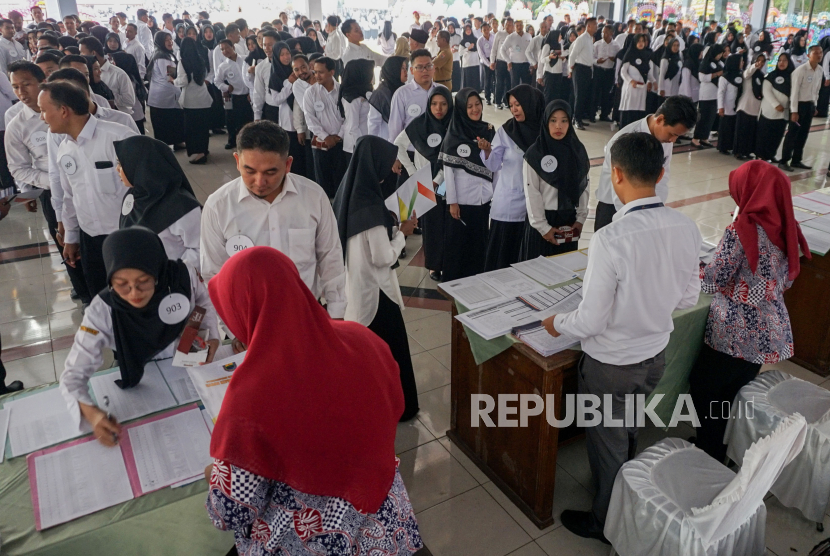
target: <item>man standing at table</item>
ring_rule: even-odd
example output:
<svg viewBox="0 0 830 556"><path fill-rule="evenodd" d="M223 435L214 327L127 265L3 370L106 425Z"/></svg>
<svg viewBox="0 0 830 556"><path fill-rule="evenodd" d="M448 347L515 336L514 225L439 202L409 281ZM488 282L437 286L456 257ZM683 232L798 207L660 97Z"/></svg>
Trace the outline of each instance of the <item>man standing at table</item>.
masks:
<svg viewBox="0 0 830 556"><path fill-rule="evenodd" d="M613 188L624 205L611 224L592 235L581 301L576 310L548 318L542 323L552 336L566 334L580 341L584 354L579 364L578 393L599 396L602 415L623 421L627 394L649 396L657 385L665 370L665 352L673 327L672 311L695 306L700 293L699 256L701 237L696 224L682 213L665 206L654 190L663 173L664 146L651 134L638 132L620 137L610 149ZM603 532L615 478L621 466L636 454L638 427L615 427L601 425L586 428L588 458L596 490L591 511L565 510L561 516L562 524L575 535L607 541ZM604 406L607 394L612 396L610 410Z"/></svg>
<svg viewBox="0 0 830 556"><path fill-rule="evenodd" d="M235 156L240 177L224 185L208 197L203 209L201 225L201 271L206 281L211 279L234 253L252 246L270 246L289 256L296 265L302 280L315 296L325 298L331 318L343 318L346 306L344 259L335 216L327 196L320 186L308 179L290 173L293 160L289 155L289 139L287 133L275 123L263 119L247 125L239 132Z"/></svg>
<svg viewBox="0 0 830 556"><path fill-rule="evenodd" d="M514 24L512 18L507 18L503 19L503 29L499 31L494 23L495 34L491 52L490 63L490 68L495 74L495 97L494 102L498 110L504 109L504 97L508 89L510 89L510 73L508 67L508 60L502 55L501 47L504 42L514 31ZM499 21L495 19L492 21Z"/></svg>

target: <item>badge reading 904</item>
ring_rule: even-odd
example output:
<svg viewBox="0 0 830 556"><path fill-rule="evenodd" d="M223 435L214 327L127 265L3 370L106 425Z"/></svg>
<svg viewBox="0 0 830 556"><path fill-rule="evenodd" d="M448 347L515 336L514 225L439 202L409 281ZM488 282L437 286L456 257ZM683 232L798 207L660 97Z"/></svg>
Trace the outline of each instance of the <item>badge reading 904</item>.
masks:
<svg viewBox="0 0 830 556"><path fill-rule="evenodd" d="M230 237L226 243L226 251L228 256L232 256L246 249L255 246L249 237L241 234Z"/></svg>

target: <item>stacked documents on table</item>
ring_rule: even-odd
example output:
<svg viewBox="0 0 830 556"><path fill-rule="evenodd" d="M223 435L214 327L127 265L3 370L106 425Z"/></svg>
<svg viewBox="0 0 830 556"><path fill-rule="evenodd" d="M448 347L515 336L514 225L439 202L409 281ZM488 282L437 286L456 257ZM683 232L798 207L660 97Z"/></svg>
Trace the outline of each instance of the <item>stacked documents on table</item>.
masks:
<svg viewBox="0 0 830 556"><path fill-rule="evenodd" d="M219 413L224 396L232 376L233 372L244 359L246 352L200 366L186 368L187 372L205 408L215 423Z"/></svg>
<svg viewBox="0 0 830 556"><path fill-rule="evenodd" d="M530 347L543 356L546 357L573 347L579 345L579 341L569 336L563 334L557 337L552 336L542 325L531 324L526 326L513 329L513 336Z"/></svg>
<svg viewBox="0 0 830 556"><path fill-rule="evenodd" d="M540 256L537 258L512 264L512 267L536 281L546 286L553 286L573 279L579 277L575 271L559 264L551 258Z"/></svg>

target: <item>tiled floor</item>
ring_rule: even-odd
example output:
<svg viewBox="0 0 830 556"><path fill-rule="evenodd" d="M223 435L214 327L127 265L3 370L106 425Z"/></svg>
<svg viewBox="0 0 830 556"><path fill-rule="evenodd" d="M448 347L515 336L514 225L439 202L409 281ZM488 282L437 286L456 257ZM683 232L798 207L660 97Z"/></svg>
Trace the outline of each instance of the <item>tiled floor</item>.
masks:
<svg viewBox="0 0 830 556"><path fill-rule="evenodd" d="M593 491L583 440L560 450L556 480L555 525L540 531L445 436L450 424L450 325L449 304L441 298L423 266L419 236L411 236L398 272L407 307L404 312L415 369L421 410L416 420L399 426L395 447L401 458L401 470L419 520L424 539L434 556L516 556L609 554L606 545L573 536L559 524L559 514L566 508L588 509ZM41 213L28 213L17 205L0 225L0 333L9 380L21 379L28 387L56 380L62 370L74 332L81 320L79 304L69 298L70 284L48 239ZM740 163L713 150L685 152L682 147L673 155L668 202L697 222L704 238L718 241L734 207L728 195L727 176ZM770 497L767 502L767 543L770 555L805 554L824 537L811 524ZM211 158L207 166L190 166L180 152L179 158L200 201L238 174L231 153L222 149L226 137L211 138ZM796 194L828 186L825 174L830 156L830 131L823 129L811 132L804 159L816 169L791 176ZM607 124L596 124L579 134L593 160L602 156L605 143L613 135ZM684 425L668 433L653 428L642 431L641 449L667 435L687 437L693 432ZM830 389L830 380L787 362L775 367ZM484 119L499 126L510 114L487 106ZM12 258L26 245L26 253L53 251L49 255L20 260ZM597 161L590 174L592 194L596 190L600 169ZM582 242L587 246L594 224L589 217ZM830 530L830 515L824 524Z"/></svg>

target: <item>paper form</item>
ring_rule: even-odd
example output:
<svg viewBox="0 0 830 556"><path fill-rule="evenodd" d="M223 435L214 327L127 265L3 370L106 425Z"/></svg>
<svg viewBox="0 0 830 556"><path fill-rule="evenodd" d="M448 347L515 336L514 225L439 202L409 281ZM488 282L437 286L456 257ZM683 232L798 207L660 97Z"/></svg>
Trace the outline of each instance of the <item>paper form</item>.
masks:
<svg viewBox="0 0 830 556"><path fill-rule="evenodd" d="M220 345L214 355L214 361L218 361L224 359L230 358L234 355L232 343L228 343L230 344Z"/></svg>
<svg viewBox="0 0 830 556"><path fill-rule="evenodd" d="M201 473L200 474L185 480L172 484L170 488L177 488L191 484L203 478L205 474ZM201 411L202 416L209 431L212 434L214 426L213 420L207 410L203 409Z"/></svg>
<svg viewBox="0 0 830 556"><path fill-rule="evenodd" d="M175 367L172 365L173 359L164 359L155 361L169 388L172 392L178 404L181 405L199 400L199 396L187 372L186 368L180 367Z"/></svg>
<svg viewBox="0 0 830 556"><path fill-rule="evenodd" d="M826 232L830 233L830 215L826 215L819 217L815 218L803 223L802 228L806 226L812 228Z"/></svg>
<svg viewBox="0 0 830 556"><path fill-rule="evenodd" d="M830 233L804 225L801 229L804 236L808 244L810 251L823 255L830 251Z"/></svg>
<svg viewBox="0 0 830 556"><path fill-rule="evenodd" d="M808 212L802 209L794 208L795 218L797 222L802 223L816 218L818 216L812 212Z"/></svg>
<svg viewBox="0 0 830 556"><path fill-rule="evenodd" d="M579 294L581 291L581 283L576 283L551 290L545 290L519 297L520 299L538 311L544 311L555 306L559 307L561 303L574 294ZM565 309L566 312L573 309Z"/></svg>
<svg viewBox="0 0 830 556"><path fill-rule="evenodd" d="M8 433L11 449L11 457L16 457L92 432L91 426L83 419L80 430L76 427L68 409L67 403L57 387L16 400L4 403L6 409L10 410Z"/></svg>
<svg viewBox="0 0 830 556"><path fill-rule="evenodd" d="M139 424L126 430L138 477L141 495L194 477L203 473L206 466L212 462L209 452L210 435L200 410L194 408L168 417L162 417L143 424Z"/></svg>
<svg viewBox="0 0 830 556"><path fill-rule="evenodd" d="M563 334L558 337L552 337L543 326L539 327L524 331L516 336L517 338L542 355L546 357L570 348L579 344L579 341L569 336Z"/></svg>
<svg viewBox="0 0 830 556"><path fill-rule="evenodd" d="M7 435L9 421L10 411L7 409L2 409L0 412L0 463L2 463L4 459L5 447Z"/></svg>
<svg viewBox="0 0 830 556"><path fill-rule="evenodd" d="M131 388L122 389L114 382L122 377L118 370L95 375L89 380L98 405L102 409L110 412L120 423L176 406L176 400L167 385L157 365L152 361L145 365L143 376L139 384ZM105 406L105 396L109 401L109 407Z"/></svg>
<svg viewBox="0 0 830 556"><path fill-rule="evenodd" d="M468 309L475 309L492 305L501 302L507 301L508 298L499 292L476 276L472 276L447 282L441 284L441 289L448 293L461 304Z"/></svg>
<svg viewBox="0 0 830 556"><path fill-rule="evenodd" d="M92 438L75 445L40 454L29 456L35 461L29 465L34 509L38 530L45 529L132 499L134 497L121 449L117 447L107 447Z"/></svg>
<svg viewBox="0 0 830 556"><path fill-rule="evenodd" d="M817 191L813 191L811 192L802 194L800 197L812 200L826 205L830 205L830 194L824 193Z"/></svg>
<svg viewBox="0 0 830 556"><path fill-rule="evenodd" d="M583 278L588 263L587 248L585 252L579 251L575 251L551 257L547 259L556 264L577 274L578 277Z"/></svg>
<svg viewBox="0 0 830 556"><path fill-rule="evenodd" d="M816 201L808 197L802 196L795 196L792 200L794 206L798 207L821 214L825 214L830 213L830 204L827 204Z"/></svg>
<svg viewBox="0 0 830 556"><path fill-rule="evenodd" d="M506 297L516 297L524 294L538 291L544 288L541 284L529 278L525 275L514 268L505 268L480 274L476 276Z"/></svg>
<svg viewBox="0 0 830 556"><path fill-rule="evenodd" d="M512 267L536 281L546 286L551 286L571 280L577 277L575 273L551 260L541 256L534 259L512 264Z"/></svg>
<svg viewBox="0 0 830 556"><path fill-rule="evenodd" d="M187 371L194 385L205 408L215 422L219 413L223 399L234 370L244 360L245 352L224 359L216 360L212 363L197 367L189 367Z"/></svg>

